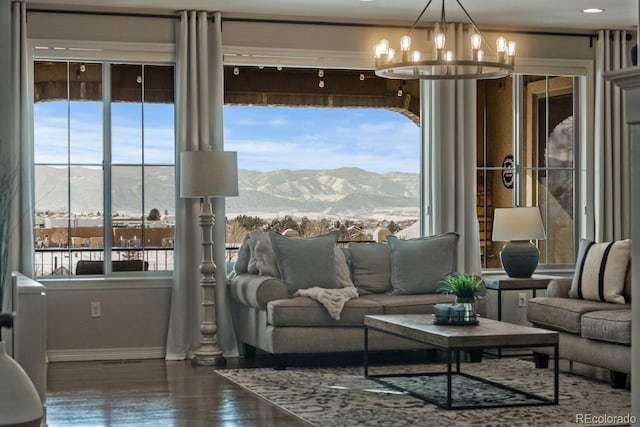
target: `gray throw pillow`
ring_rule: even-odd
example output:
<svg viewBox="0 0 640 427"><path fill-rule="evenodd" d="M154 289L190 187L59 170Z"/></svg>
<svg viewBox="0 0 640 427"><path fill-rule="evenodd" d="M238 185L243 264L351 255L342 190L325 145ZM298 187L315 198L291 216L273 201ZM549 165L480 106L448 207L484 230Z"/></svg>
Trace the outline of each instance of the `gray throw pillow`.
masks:
<svg viewBox="0 0 640 427"><path fill-rule="evenodd" d="M436 293L442 286L441 281L456 270L457 258L457 248L459 237L458 233L446 233L441 235L413 239L401 240L394 236L388 236L387 240L391 250L391 281L392 289L388 293L392 295Z"/></svg>
<svg viewBox="0 0 640 427"><path fill-rule="evenodd" d="M351 253L351 263L353 278L353 282L361 294L374 293L385 293L391 289L390 262L389 245L382 243L363 243L351 242L348 246Z"/></svg>
<svg viewBox="0 0 640 427"><path fill-rule="evenodd" d="M269 235L277 256L278 268L285 283L290 293L294 294L298 289L307 289L312 287L335 288L339 287L336 273L334 249L339 233L333 232L313 238L287 237L270 231Z"/></svg>
<svg viewBox="0 0 640 427"><path fill-rule="evenodd" d="M248 268L249 262L251 256L251 252L249 242L249 234L247 234L243 242L238 251L238 255L236 261L234 265L234 269L235 273L240 274L248 272Z"/></svg>
<svg viewBox="0 0 640 427"><path fill-rule="evenodd" d="M629 271L631 242L629 239L610 242L598 243L582 238L579 245L578 256L574 276L569 294L570 298L598 301L622 304L626 302L624 294L626 276Z"/></svg>

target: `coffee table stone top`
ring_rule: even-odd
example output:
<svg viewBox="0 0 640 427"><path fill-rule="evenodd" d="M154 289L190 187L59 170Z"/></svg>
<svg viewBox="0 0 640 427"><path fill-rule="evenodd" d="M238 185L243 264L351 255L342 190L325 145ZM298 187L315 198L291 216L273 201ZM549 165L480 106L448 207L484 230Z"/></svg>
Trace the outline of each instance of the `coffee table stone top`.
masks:
<svg viewBox="0 0 640 427"><path fill-rule="evenodd" d="M505 346L547 345L552 346L558 343L558 333L554 331L503 322L484 318L480 318L477 325L456 326L452 325L434 325L432 314L400 314L398 315L365 315L364 320L365 326L443 348L449 349L474 347L479 348L487 348Z"/></svg>

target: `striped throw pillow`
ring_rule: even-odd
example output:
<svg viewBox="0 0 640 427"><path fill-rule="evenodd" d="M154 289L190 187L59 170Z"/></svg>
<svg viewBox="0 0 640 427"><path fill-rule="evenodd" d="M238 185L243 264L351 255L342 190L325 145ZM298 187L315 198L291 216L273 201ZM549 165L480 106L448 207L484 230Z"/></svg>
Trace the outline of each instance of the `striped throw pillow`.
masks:
<svg viewBox="0 0 640 427"><path fill-rule="evenodd" d="M578 258L569 296L573 298L622 304L626 302L624 295L625 279L629 269L631 241L629 239L612 242L598 243L585 239L581 239L579 247Z"/></svg>

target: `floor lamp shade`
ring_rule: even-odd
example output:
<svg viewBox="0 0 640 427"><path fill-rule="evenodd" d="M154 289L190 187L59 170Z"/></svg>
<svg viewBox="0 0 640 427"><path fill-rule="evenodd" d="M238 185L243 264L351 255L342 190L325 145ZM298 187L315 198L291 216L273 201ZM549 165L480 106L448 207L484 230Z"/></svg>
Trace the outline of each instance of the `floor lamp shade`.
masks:
<svg viewBox="0 0 640 427"><path fill-rule="evenodd" d="M181 153L180 166L180 198L223 197L238 196L237 152L225 151L190 151Z"/></svg>
<svg viewBox="0 0 640 427"><path fill-rule="evenodd" d="M546 236L538 207L518 207L514 208L495 208L494 215L492 241L510 241L503 248L500 254L503 267L506 273L511 277L524 278L531 277L538 264L539 258L539 250L530 240L543 240Z"/></svg>

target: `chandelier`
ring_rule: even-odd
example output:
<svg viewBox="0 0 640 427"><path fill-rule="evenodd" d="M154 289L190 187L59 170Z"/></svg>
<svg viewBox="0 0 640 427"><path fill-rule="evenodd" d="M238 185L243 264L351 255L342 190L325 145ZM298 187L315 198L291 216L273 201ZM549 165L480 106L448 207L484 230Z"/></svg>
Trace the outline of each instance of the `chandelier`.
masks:
<svg viewBox="0 0 640 427"><path fill-rule="evenodd" d="M388 41L383 39L375 45L375 74L380 77L395 79L411 80L420 79L441 80L450 79L489 79L503 77L513 73L516 45L514 41L508 41L503 37L496 38L495 60L487 60L482 46L491 46L480 32L477 26L459 0L455 0L469 21L474 32L470 38L470 48L468 52L454 52L446 49L445 36L447 26L445 10L445 0L442 0L441 17L434 38L433 48L430 54L433 59L427 60L421 58L428 56L417 50L411 50L411 34L433 0L429 0L407 33L400 40L400 54L396 59L396 50L390 47Z"/></svg>

